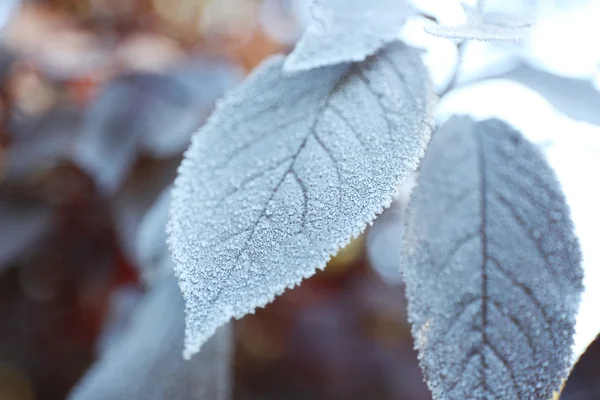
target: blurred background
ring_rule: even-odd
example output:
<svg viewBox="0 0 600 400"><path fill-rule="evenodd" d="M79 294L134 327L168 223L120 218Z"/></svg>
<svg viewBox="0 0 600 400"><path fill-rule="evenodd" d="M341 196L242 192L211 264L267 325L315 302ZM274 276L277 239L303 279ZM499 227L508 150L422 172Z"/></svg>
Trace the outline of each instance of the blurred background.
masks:
<svg viewBox="0 0 600 400"><path fill-rule="evenodd" d="M153 275L162 274L161 259L139 250L139 231L150 209L173 180L191 134L204 122L217 101L268 55L291 50L307 21L309 0L0 0L0 400L63 400L96 359L127 328L132 314L146 293ZM364 235L352 242L320 273L234 325L233 399L391 399L422 400L431 398L421 376L411 338L399 269L399 247L406 196L401 196ZM419 21L406 27L415 41L439 46L427 56L436 87L441 88L450 80L457 57L455 43L425 36ZM501 47L476 49L462 76L465 82L515 69L514 51ZM582 387L598 380L598 349L577 384ZM588 84L594 106L597 90ZM442 108L447 114L460 106ZM571 113L580 106L566 104Z"/></svg>

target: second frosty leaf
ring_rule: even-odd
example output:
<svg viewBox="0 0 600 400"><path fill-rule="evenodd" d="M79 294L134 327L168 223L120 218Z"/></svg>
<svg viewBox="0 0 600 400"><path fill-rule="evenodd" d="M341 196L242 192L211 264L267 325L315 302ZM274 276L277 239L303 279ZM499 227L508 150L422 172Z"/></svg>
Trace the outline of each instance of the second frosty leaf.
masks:
<svg viewBox="0 0 600 400"><path fill-rule="evenodd" d="M246 83L220 104L206 126L195 135L182 163L172 195L168 239L176 264L175 268L186 303L186 357L195 353L217 328L233 317L239 318L272 301L274 297L324 266L330 257L353 237L358 235L390 202L395 189L409 171L415 169L429 139L431 122L432 92L419 52L397 42L362 63L315 70L288 77L282 75L283 57L277 56L267 61L253 73Z"/></svg>
<svg viewBox="0 0 600 400"><path fill-rule="evenodd" d="M564 377L570 362L575 320L582 284L579 247L560 186L541 153L518 132L499 120L490 120L478 123L465 117L452 119L436 132L421 166L420 175L409 206L404 244L404 274L413 332L423 372L436 399L548 399Z"/></svg>

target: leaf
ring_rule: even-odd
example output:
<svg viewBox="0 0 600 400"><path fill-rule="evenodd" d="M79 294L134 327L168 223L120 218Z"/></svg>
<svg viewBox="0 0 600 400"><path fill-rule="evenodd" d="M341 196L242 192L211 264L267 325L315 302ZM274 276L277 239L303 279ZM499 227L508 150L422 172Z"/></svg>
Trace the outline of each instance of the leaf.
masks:
<svg viewBox="0 0 600 400"><path fill-rule="evenodd" d="M569 375L563 389L560 394L560 400L595 400L600 398L600 372L598 368L598 364L600 360L600 335L598 335L595 340L591 343L575 364Z"/></svg>
<svg viewBox="0 0 600 400"><path fill-rule="evenodd" d="M204 400L208 399L224 400L229 398L231 385L231 350L232 339L230 325L222 327L214 337L203 347L202 351L187 362L181 358L181 348L184 332L183 300L174 279L168 279L153 287L149 293L136 310L130 323L130 329L110 348L101 357L72 392L68 398L72 400L124 400L137 399L152 400L175 399Z"/></svg>
<svg viewBox="0 0 600 400"><path fill-rule="evenodd" d="M129 261L144 271L150 267L144 263L145 261L138 252L138 233L141 221L146 213L166 187L172 183L176 175L176 171L181 159L181 157L158 160L146 159L135 168L111 200L111 210L117 235L122 249Z"/></svg>
<svg viewBox="0 0 600 400"><path fill-rule="evenodd" d="M171 197L170 193L172 188L169 185L146 213L139 224L137 239L137 251L142 269L141 273L142 277L147 284L151 285L165 276L173 273L173 262L166 243L166 228L168 220L168 213Z"/></svg>
<svg viewBox="0 0 600 400"><path fill-rule="evenodd" d="M524 65L497 77L499 78L505 78L514 80L538 92L558 110L573 119L597 125L600 125L600 92L594 88L590 82L582 79L567 78L551 74L545 71Z"/></svg>
<svg viewBox="0 0 600 400"><path fill-rule="evenodd" d="M70 159L72 146L76 139L82 115L82 111L78 108L70 106L60 106L52 109L40 117L33 120L26 120L12 126L12 141L9 148L7 179L18 182L25 181L35 174L63 161Z"/></svg>
<svg viewBox="0 0 600 400"><path fill-rule="evenodd" d="M499 12L492 12L481 14L466 7L467 15L467 23L457 26L442 26L435 24L430 24L425 27L425 31L434 36L456 39L467 39L487 41L520 41L528 35L534 19L526 16Z"/></svg>
<svg viewBox="0 0 600 400"><path fill-rule="evenodd" d="M191 134L205 121L214 107L216 100L222 97L224 93L241 81L244 75L242 70L229 62L214 58L198 56L170 72L168 76L188 94L188 101L181 106L165 103L152 114L151 109L146 116L147 134L143 136L142 149L156 157L166 157L180 154L188 147Z"/></svg>
<svg viewBox="0 0 600 400"><path fill-rule="evenodd" d="M100 94L89 109L85 117L81 137L76 147L75 160L82 168L95 177L98 184L106 193L113 194L125 178L137 159L140 152L146 152L153 156L163 158L181 154L189 144L189 138L207 117L217 99L240 78L241 73L228 63L207 59L197 59L164 74L152 73L139 73L122 76L109 84Z"/></svg>
<svg viewBox="0 0 600 400"><path fill-rule="evenodd" d="M20 256L31 252L34 245L50 232L52 225L53 210L51 206L40 200L15 193L10 190L0 190L0 224L2 232L0 243L0 274L14 260Z"/></svg>
<svg viewBox="0 0 600 400"><path fill-rule="evenodd" d="M494 119L476 123L467 117L454 117L436 132L421 165L420 175L409 205L405 235L403 269L414 337L424 375L435 398L452 399L500 398L505 399L547 399L559 386L570 364L575 318L582 289L582 270L580 264L580 252L563 194L553 172L537 149L504 122Z"/></svg>
<svg viewBox="0 0 600 400"><path fill-rule="evenodd" d="M259 67L241 87L220 104L206 126L195 135L179 169L172 196L168 240L176 264L175 269L187 306L186 358L196 352L215 329L233 317L239 318L272 301L274 297L324 266L329 258L353 237L358 235L391 200L393 192L409 171L415 169L431 134L432 90L418 51L397 42L361 64L339 66L286 77L281 73L282 56L275 56Z"/></svg>
<svg viewBox="0 0 600 400"><path fill-rule="evenodd" d="M293 51L285 61L283 71L290 72L305 71L325 66L329 66L341 63L363 61L367 57L374 54L390 42L397 40L406 18L414 14L415 10L404 0L379 0L372 2L361 0L315 0L312 6L312 19Z"/></svg>
<svg viewBox="0 0 600 400"><path fill-rule="evenodd" d="M382 213L377 218L367 232L365 250L371 267L383 281L389 284L398 285L403 282L400 269L402 254L398 241L404 234L406 209L411 191L414 185L416 173L408 175L405 181L398 189L393 203Z"/></svg>

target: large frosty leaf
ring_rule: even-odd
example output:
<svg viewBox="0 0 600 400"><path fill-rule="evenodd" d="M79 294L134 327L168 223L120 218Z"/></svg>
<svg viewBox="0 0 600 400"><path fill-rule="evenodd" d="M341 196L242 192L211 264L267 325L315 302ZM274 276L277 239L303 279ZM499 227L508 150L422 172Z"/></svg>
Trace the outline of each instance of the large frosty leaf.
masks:
<svg viewBox="0 0 600 400"><path fill-rule="evenodd" d="M420 175L409 206L404 244L404 273L414 336L424 374L435 398L452 399L500 398L505 399L547 399L557 389L570 363L575 317L582 286L579 245L574 235L568 208L553 172L534 146L500 120L489 120L477 123L465 117L455 117L436 132L421 166Z"/></svg>
<svg viewBox="0 0 600 400"><path fill-rule="evenodd" d="M435 24L431 24L425 27L425 31L435 36L456 39L470 39L488 41L519 41L526 37L532 25L533 19L529 17L525 16L496 12L492 12L481 14L476 11L466 9L468 16L466 24L456 26L442 26Z"/></svg>
<svg viewBox="0 0 600 400"><path fill-rule="evenodd" d="M220 104L206 126L195 135L182 163L175 183L167 232L187 310L186 356L194 354L217 327L234 317L240 317L269 302L278 294L321 268L339 248L361 232L390 201L395 189L409 171L416 167L429 138L432 101L431 86L418 52L397 42L363 63L315 70L289 77L281 76L282 57L276 56L257 69L243 86Z"/></svg>
<svg viewBox="0 0 600 400"><path fill-rule="evenodd" d="M293 51L284 63L284 71L304 71L324 66L354 61L362 61L367 57L375 53L387 44L397 39L403 24L408 16L414 14L414 9L404 0L378 0L374 1L354 0L316 0L312 6L312 19Z"/></svg>
<svg viewBox="0 0 600 400"><path fill-rule="evenodd" d="M184 332L184 304L174 279L168 279L153 287L147 296L136 310L129 329L114 346L105 352L70 395L70 400L126 400L135 399L154 400L173 399L206 400L226 400L230 397L231 377L231 338L230 325L222 327L206 344L200 353L187 362L182 359L181 355Z"/></svg>

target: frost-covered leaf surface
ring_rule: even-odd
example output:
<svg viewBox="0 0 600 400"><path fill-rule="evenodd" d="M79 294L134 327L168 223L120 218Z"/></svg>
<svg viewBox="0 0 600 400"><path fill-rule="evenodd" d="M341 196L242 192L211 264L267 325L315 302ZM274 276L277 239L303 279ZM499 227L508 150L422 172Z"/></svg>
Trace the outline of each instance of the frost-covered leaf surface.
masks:
<svg viewBox="0 0 600 400"><path fill-rule="evenodd" d="M419 52L396 42L362 63L315 70L288 77L281 75L282 57L276 56L259 67L243 85L220 104L206 126L195 135L182 163L175 183L167 232L187 310L186 357L195 353L216 328L234 317L238 318L271 301L274 297L324 266L327 260L389 205L395 189L409 171L415 169L430 135L433 94Z"/></svg>
<svg viewBox="0 0 600 400"><path fill-rule="evenodd" d="M557 110L537 92L512 80L499 79L482 82L451 92L442 100L437 108L437 121L439 126L454 114L468 114L478 120L493 118L500 118L523 133L529 140L540 146L559 179L569 205L582 251L584 272L584 291L580 308L577 318L574 353L580 355L600 331L600 321L597 317L600 300L600 271L597 267L600 263L600 248L598 244L598 226L600 226L600 192L588 183L595 182L597 173L600 169L600 126L572 120ZM482 97L489 100L482 102Z"/></svg>
<svg viewBox="0 0 600 400"><path fill-rule="evenodd" d="M231 350L232 338L229 325L221 327L213 337L206 343L201 352L186 362L181 356L184 333L184 307L183 300L174 279L167 279L153 287L131 317L129 329L100 358L70 395L69 400L129 400L133 399L156 400L173 399L206 400L226 400L230 398L231 378Z"/></svg>
<svg viewBox="0 0 600 400"><path fill-rule="evenodd" d="M293 51L284 63L285 72L304 71L320 67L355 61L362 61L392 41L396 40L407 17L415 13L414 9L404 0L377 0L373 1L355 0L315 0L311 9L312 19Z"/></svg>
<svg viewBox="0 0 600 400"><path fill-rule="evenodd" d="M419 178L409 206L404 244L404 273L409 303L409 315L422 369L435 398L448 399L479 399L490 398L513 399L547 399L558 388L570 364L575 318L582 286L579 248L564 198L554 174L537 149L520 134L498 119L476 123L467 117L454 117L436 132L421 165Z"/></svg>
<svg viewBox="0 0 600 400"><path fill-rule="evenodd" d="M469 11L467 22L464 24L456 26L443 26L435 24L430 24L424 28L427 32L435 36L457 39L469 39L487 41L519 41L526 37L532 25L533 21L530 17L499 12L492 12L481 14L474 11Z"/></svg>

